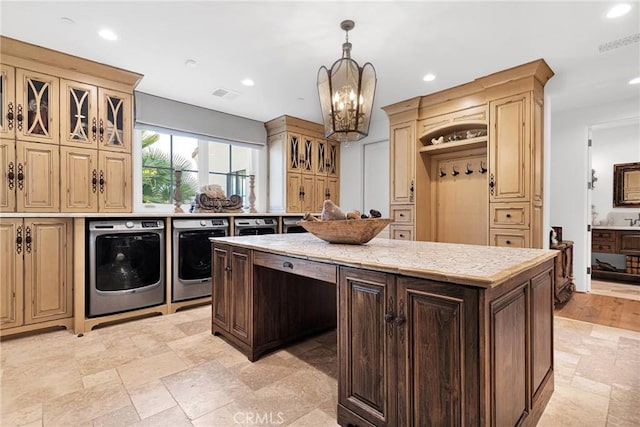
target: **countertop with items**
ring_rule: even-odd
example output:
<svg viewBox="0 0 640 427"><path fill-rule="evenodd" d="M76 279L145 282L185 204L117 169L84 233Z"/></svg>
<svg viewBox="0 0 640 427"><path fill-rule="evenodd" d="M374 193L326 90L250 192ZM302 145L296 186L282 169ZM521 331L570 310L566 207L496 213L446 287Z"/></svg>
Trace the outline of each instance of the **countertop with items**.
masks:
<svg viewBox="0 0 640 427"><path fill-rule="evenodd" d="M517 274L555 257L558 252L553 250L512 248L416 241L406 241L376 238L364 245L332 244L325 242L310 234L284 234L278 235L246 236L211 238L212 242L226 243L260 251L346 266L368 269L459 284L490 288L498 286Z"/></svg>

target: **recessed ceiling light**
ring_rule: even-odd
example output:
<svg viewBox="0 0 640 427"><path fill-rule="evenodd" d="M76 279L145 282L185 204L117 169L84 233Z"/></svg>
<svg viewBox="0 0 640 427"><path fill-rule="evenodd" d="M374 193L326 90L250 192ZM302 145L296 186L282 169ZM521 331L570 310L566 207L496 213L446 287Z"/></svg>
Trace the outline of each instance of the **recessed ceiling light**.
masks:
<svg viewBox="0 0 640 427"><path fill-rule="evenodd" d="M113 41L118 39L118 37L115 32L111 30L104 28L106 29L101 29L98 33L101 37L107 40Z"/></svg>
<svg viewBox="0 0 640 427"><path fill-rule="evenodd" d="M428 73L430 74L426 74L423 78L423 80L427 82L435 80L436 76L434 74Z"/></svg>
<svg viewBox="0 0 640 427"><path fill-rule="evenodd" d="M197 62L195 60L191 59L187 59L185 62L185 67L188 68L194 68L197 66Z"/></svg>
<svg viewBox="0 0 640 427"><path fill-rule="evenodd" d="M610 9L607 14L606 16L609 18L616 18L624 15L630 11L631 9L631 5L627 4L618 4Z"/></svg>
<svg viewBox="0 0 640 427"><path fill-rule="evenodd" d="M629 81L629 84L640 84L640 77L637 77Z"/></svg>
<svg viewBox="0 0 640 427"><path fill-rule="evenodd" d="M63 23L68 24L70 25L75 23L76 22L72 19L68 17L62 17L60 18Z"/></svg>
<svg viewBox="0 0 640 427"><path fill-rule="evenodd" d="M253 79L247 78L243 80L242 79L241 83L246 86L252 86L256 83L252 80Z"/></svg>

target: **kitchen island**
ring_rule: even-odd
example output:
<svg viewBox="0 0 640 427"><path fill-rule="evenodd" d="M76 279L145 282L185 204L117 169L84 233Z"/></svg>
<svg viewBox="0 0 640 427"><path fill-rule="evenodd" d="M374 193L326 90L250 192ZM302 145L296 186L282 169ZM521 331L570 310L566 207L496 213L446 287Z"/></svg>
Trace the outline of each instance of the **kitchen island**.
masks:
<svg viewBox="0 0 640 427"><path fill-rule="evenodd" d="M364 245L332 245L306 234L214 238L212 254L213 299L212 308L212 334L221 335L255 361L263 354L292 341L337 325L338 393L338 422L342 425L372 426L467 425L498 426L536 424L553 391L553 265L556 251L375 239Z"/></svg>

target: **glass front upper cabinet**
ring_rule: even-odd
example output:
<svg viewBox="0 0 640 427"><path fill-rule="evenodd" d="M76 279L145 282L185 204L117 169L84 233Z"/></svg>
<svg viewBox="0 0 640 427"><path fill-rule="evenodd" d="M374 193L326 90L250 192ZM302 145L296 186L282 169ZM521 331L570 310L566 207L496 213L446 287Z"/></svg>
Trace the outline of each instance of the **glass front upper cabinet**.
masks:
<svg viewBox="0 0 640 427"><path fill-rule="evenodd" d="M16 69L16 90L15 123L16 135L19 140L59 144L59 122L58 118L59 108L59 79L55 77L44 74L22 69Z"/></svg>
<svg viewBox="0 0 640 427"><path fill-rule="evenodd" d="M99 88L98 92L99 104L98 137L98 144L101 149L131 153L132 123L132 95L117 91Z"/></svg>

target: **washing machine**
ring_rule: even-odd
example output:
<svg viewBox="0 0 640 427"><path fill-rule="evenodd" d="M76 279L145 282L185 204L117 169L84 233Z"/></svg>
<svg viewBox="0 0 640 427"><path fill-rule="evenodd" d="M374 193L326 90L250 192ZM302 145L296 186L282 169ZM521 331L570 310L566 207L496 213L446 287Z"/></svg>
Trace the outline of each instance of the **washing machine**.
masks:
<svg viewBox="0 0 640 427"><path fill-rule="evenodd" d="M236 236L253 235L275 234L278 230L277 218L255 218L234 218L234 228Z"/></svg>
<svg viewBox="0 0 640 427"><path fill-rule="evenodd" d="M209 296L212 294L211 263L211 246L210 237L221 237L229 235L229 220L225 218L194 218L190 219L173 219L172 224L173 231L172 236L173 259L172 282L172 301L174 302Z"/></svg>

